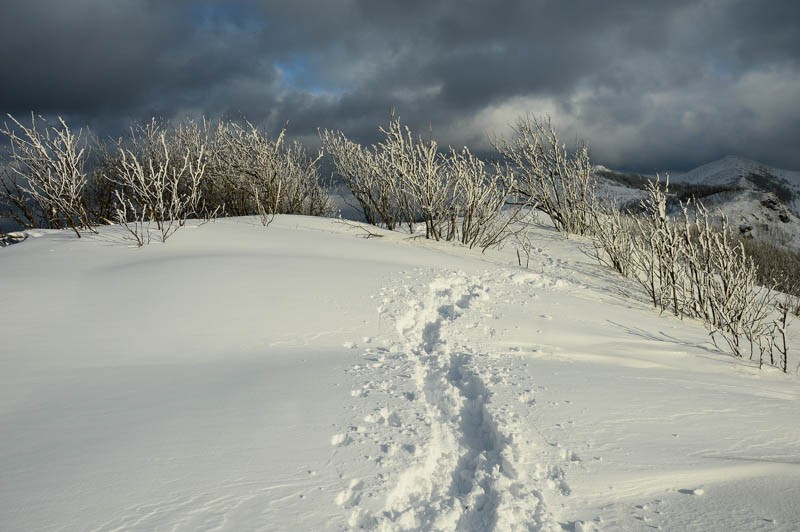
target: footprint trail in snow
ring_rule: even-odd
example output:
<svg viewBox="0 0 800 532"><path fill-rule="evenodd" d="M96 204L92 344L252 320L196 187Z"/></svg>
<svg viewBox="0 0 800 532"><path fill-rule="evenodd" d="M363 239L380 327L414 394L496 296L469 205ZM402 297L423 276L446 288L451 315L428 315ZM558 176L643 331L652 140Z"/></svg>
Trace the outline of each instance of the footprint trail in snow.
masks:
<svg viewBox="0 0 800 532"><path fill-rule="evenodd" d="M555 530L562 529L547 502L570 494L561 463L567 460L552 444L539 438L534 427L523 427L513 409L505 401L492 402L498 387L520 387L503 396L525 397L515 401L517 407L533 408L536 402L531 389L509 379L492 364L493 357L459 341L468 332L491 336L493 331L483 308L490 299L497 273L480 277L439 271L433 281L413 282L385 291L382 310L391 316L399 339L384 341L386 348L368 349L365 358L370 361L353 369L365 379L364 385L352 393L359 398L379 393L383 406L363 419L365 425L353 426L348 433L335 436L334 445L355 442L378 445L378 462L387 467L379 479L351 479L338 498L340 505L351 509L350 527L388 530ZM430 273L419 277L430 279Z"/></svg>

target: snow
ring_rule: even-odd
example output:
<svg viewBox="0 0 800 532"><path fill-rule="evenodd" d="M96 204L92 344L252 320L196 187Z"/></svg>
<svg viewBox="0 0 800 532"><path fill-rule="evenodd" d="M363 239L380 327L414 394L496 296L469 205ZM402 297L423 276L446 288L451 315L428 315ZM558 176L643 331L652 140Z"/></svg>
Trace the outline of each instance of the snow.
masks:
<svg viewBox="0 0 800 532"><path fill-rule="evenodd" d="M780 169L768 166L761 163L740 157L729 156L722 159L703 165L684 174L676 174L670 177L670 183L693 184L708 186L733 186L739 190L711 195L701 199L714 215L721 212L735 228L746 228L746 232L751 236L795 250L800 249L800 180L800 172ZM773 193L763 188L763 184L756 185L746 178L752 175L759 176L793 195L793 199L779 198Z"/></svg>
<svg viewBox="0 0 800 532"><path fill-rule="evenodd" d="M638 205L642 200L646 198L647 194L646 190L628 187L617 184L609 180L601 178L598 183L598 197L602 200L611 199L618 207L625 208Z"/></svg>
<svg viewBox="0 0 800 532"><path fill-rule="evenodd" d="M79 240L64 231L38 231L22 243L0 250L3 339L0 351L0 530L352 530L563 530L795 530L800 528L800 381L797 374L758 368L714 349L701 325L656 314L631 286L581 253L583 241L562 239L548 227L536 227L530 237L536 245L529 269L518 268L512 247L481 253L371 228L381 239L331 219L279 216L267 229L247 217L182 228L166 243L132 249L115 226Z"/></svg>
<svg viewBox="0 0 800 532"><path fill-rule="evenodd" d="M735 184L743 177L749 174L768 174L784 181L795 189L800 189L800 171L785 170L769 166L746 158L735 156L727 156L721 159L702 165L686 173L671 173L670 178L671 182L692 183L706 185Z"/></svg>
<svg viewBox="0 0 800 532"><path fill-rule="evenodd" d="M698 186L699 200L710 210L712 217L717 220L724 216L734 230L772 244L794 250L800 249L800 172L780 169L740 157L728 156L718 160L705 164L687 172L669 174L671 192L679 192L688 186ZM618 174L624 177L625 173L619 173L597 164L593 169L599 177L598 196L613 199L620 207L636 206L646 195L646 190L624 186L603 174ZM661 174L662 185L667 174ZM654 179L656 176L636 176ZM680 214L676 209L672 214Z"/></svg>

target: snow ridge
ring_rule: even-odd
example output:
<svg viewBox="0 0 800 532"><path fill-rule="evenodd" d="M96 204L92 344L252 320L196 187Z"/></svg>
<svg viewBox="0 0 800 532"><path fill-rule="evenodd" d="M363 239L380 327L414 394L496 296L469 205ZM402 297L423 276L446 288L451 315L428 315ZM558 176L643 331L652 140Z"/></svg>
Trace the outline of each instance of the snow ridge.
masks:
<svg viewBox="0 0 800 532"><path fill-rule="evenodd" d="M537 479L529 477L520 465L520 451L502 414L491 412L491 391L471 364L476 354L466 347L456 348L454 324L475 302L489 298L481 279L458 273L431 281L421 301L411 301L409 310L397 319L396 328L403 340L402 347L413 363L413 378L424 406L425 423L430 426L430 438L418 460L402 473L388 496L385 508L370 524L384 530L435 530L448 529L471 530L522 530L558 528L556 521L547 510Z"/></svg>

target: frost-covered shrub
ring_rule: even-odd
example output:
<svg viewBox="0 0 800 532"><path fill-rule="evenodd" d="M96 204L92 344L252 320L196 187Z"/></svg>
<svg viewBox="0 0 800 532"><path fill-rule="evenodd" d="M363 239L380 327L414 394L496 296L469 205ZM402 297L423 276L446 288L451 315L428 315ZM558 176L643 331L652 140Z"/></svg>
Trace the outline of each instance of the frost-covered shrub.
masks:
<svg viewBox="0 0 800 532"><path fill-rule="evenodd" d="M592 174L587 145L579 146L572 152L561 141L555 128L549 118L542 119L523 117L518 120L514 128L515 136L512 140L497 140L494 147L512 164L516 174L516 191L532 205L548 215L557 229L566 235L572 234L583 235L591 232L597 200L597 178Z"/></svg>
<svg viewBox="0 0 800 532"><path fill-rule="evenodd" d="M396 117L392 116L387 127L380 127L383 137L377 144L366 147L351 141L341 132L321 131L320 135L325 149L332 157L336 172L351 191L368 223L394 229L405 223L413 233L415 221L424 222L426 238L437 240L458 240L470 247L486 248L501 243L508 235L508 227L514 218L514 214L503 211L514 181L509 172L496 166L491 168L467 149L443 152L434 138L425 138L416 135Z"/></svg>
<svg viewBox="0 0 800 532"><path fill-rule="evenodd" d="M636 222L633 216L619 208L615 203L609 201L599 205L595 212L595 218L591 235L593 244L592 255L602 264L611 267L624 276L629 277L633 272L636 226Z"/></svg>
<svg viewBox="0 0 800 532"><path fill-rule="evenodd" d="M662 189L658 180L647 184L648 197L641 204L643 215L636 219L637 229L634 233L634 247L638 252L633 254L634 270L634 278L646 291L654 305L664 310L670 308L675 316L680 316L686 303L685 285L682 273L683 248L682 243L682 233L680 227L666 216L666 203L668 184Z"/></svg>
<svg viewBox="0 0 800 532"><path fill-rule="evenodd" d="M702 320L715 344L720 338L735 356L742 357L748 347L751 360L757 353L760 365L766 359L786 370L787 349L785 333L794 298L781 298L773 289L776 285L774 279L760 278L758 267L741 242L736 240L724 217L714 224L707 208L698 202L679 203L682 215L674 219L667 216L666 209L669 186L668 179L664 186L657 180L647 186L648 196L642 201L639 213L632 220L611 203L597 216L595 229L592 234L596 256L600 262L613 266L620 273L635 280L643 289L655 307L681 317L686 316Z"/></svg>
<svg viewBox="0 0 800 532"><path fill-rule="evenodd" d="M208 153L206 189L210 204L221 207L227 215L242 215L261 214L266 219L275 214L299 214L317 216L328 215L331 210L330 200L322 185L317 166L322 154L309 155L299 142L287 142L285 129L281 131L277 138L271 139L254 125L221 121L213 128Z"/></svg>
<svg viewBox="0 0 800 532"><path fill-rule="evenodd" d="M406 193L398 187L391 174L384 172L377 160L376 146L365 147L348 139L341 131L322 130L320 136L325 150L332 158L336 174L340 177L355 199L367 223L374 225L383 225L392 231L411 215L408 211Z"/></svg>
<svg viewBox="0 0 800 532"><path fill-rule="evenodd" d="M460 241L471 248L477 246L484 250L500 243L510 235L510 227L518 219L519 207L503 210L515 184L513 173L496 165L491 169L479 158L474 155L466 147L461 151L451 150L446 164L455 188L453 202L457 224L455 228L458 232Z"/></svg>
<svg viewBox="0 0 800 532"><path fill-rule="evenodd" d="M420 136L415 136L407 126L402 126L398 118L393 116L388 127L379 129L385 136L377 146L375 150L379 171L395 184L395 188L404 192L398 196L398 201L404 205L404 214L409 222L416 213L425 224L426 238L437 240L455 240L456 211L454 207L455 179L446 170L444 157L440 154L437 141L433 138L425 139Z"/></svg>
<svg viewBox="0 0 800 532"><path fill-rule="evenodd" d="M50 228L70 228L80 238L82 230L91 230L92 223L84 206L84 189L87 183L86 163L87 151L83 130L74 133L60 116L57 125L48 126L43 118L38 119L32 115L30 127L24 125L8 114L13 125L4 124L0 131L9 141L9 163L3 176L0 191L3 202L14 218L29 226L35 225Z"/></svg>
<svg viewBox="0 0 800 532"><path fill-rule="evenodd" d="M155 119L133 126L126 138L101 140L79 131L76 135L61 118L58 126L40 128L36 118L28 128L12 118L15 127L0 129L10 139L9 158L0 175L0 213L28 227L71 228L77 233L96 225L111 222L125 224L141 246L149 239L149 226L154 225L164 241L191 216L209 220L223 213L229 215L260 215L265 224L276 214L328 215L331 211L330 201L319 174L318 163L322 152L310 155L300 143L287 141L285 129L273 140L249 123L195 121L167 122Z"/></svg>
<svg viewBox="0 0 800 532"><path fill-rule="evenodd" d="M188 217L197 215L201 210L202 201L201 184L205 172L204 146L199 146L195 152L187 148L182 154L174 139L167 131L154 121L138 130L139 135L134 134L132 148L119 147L114 172L108 179L118 186L114 191L116 202L115 221L127 228L140 246L149 241L150 224L155 224L163 242L185 223Z"/></svg>

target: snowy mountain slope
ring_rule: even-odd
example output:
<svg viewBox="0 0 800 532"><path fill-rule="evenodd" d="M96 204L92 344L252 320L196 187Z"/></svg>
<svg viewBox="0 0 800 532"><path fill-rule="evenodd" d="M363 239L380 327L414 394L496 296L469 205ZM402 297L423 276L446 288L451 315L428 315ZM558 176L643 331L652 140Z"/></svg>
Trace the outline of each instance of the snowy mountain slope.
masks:
<svg viewBox="0 0 800 532"><path fill-rule="evenodd" d="M692 198L702 201L712 212L725 215L732 227L742 234L764 239L796 250L800 248L800 172L775 168L741 157L728 156L722 159L703 165L685 173L674 173L669 175L670 190L675 203ZM637 203L643 196L642 187L651 176L618 172L598 165L594 171L601 180L601 190L623 204Z"/></svg>
<svg viewBox="0 0 800 532"><path fill-rule="evenodd" d="M735 184L751 176L757 176L770 177L796 190L800 190L800 171L793 171L775 168L746 158L734 156L727 156L721 159L700 166L688 172L671 174L675 182L681 182L705 185L728 184Z"/></svg>
<svg viewBox="0 0 800 532"><path fill-rule="evenodd" d="M703 200L707 205L724 213L733 224L746 234L750 233L758 237L770 237L796 249L800 248L800 178L800 172L779 169L739 157L730 156L699 167L687 173L671 176L671 182L681 188L699 187L713 193L715 188L720 192L707 195Z"/></svg>
<svg viewBox="0 0 800 532"><path fill-rule="evenodd" d="M599 529L788 530L800 528L800 379L757 368L714 350L700 325L657 315L639 298L621 294L630 287L580 253L581 241L564 241L548 228L536 228L531 236L538 246L529 269L518 268L512 248L482 254L383 231L383 238L360 238L364 233L332 220L283 216L266 229L246 219L226 219L176 233L167 244L129 249L115 228L103 228L99 236L78 240L63 232L45 232L0 251L3 338L0 357L0 529L156 530L240 529L525 530Z"/></svg>

